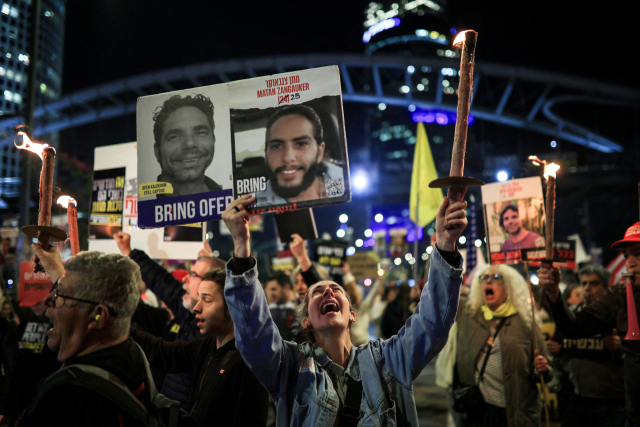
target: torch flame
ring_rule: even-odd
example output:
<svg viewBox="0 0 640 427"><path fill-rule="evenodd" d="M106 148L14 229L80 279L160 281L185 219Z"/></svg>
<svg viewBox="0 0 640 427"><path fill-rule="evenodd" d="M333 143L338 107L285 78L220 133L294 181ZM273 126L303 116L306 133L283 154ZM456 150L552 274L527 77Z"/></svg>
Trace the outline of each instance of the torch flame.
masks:
<svg viewBox="0 0 640 427"><path fill-rule="evenodd" d="M555 178L556 178L556 171L560 169L560 166L554 163L551 163L546 165L544 171L544 175L545 179L548 179L550 175L551 176Z"/></svg>
<svg viewBox="0 0 640 427"><path fill-rule="evenodd" d="M64 208L68 208L68 205L70 202L76 204L76 200L73 198L69 196L60 196L57 200L57 204L58 204L64 207Z"/></svg>
<svg viewBox="0 0 640 427"><path fill-rule="evenodd" d="M43 152L46 147L49 147L49 145L45 143L38 143L31 141L29 137L25 132L19 131L14 141L16 148L30 151L39 155L42 160L43 158ZM20 145L18 144L20 141Z"/></svg>
<svg viewBox="0 0 640 427"><path fill-rule="evenodd" d="M462 44L465 41L466 37L466 32L468 31L463 31L459 33L458 34L454 40L453 45L455 48L458 44Z"/></svg>

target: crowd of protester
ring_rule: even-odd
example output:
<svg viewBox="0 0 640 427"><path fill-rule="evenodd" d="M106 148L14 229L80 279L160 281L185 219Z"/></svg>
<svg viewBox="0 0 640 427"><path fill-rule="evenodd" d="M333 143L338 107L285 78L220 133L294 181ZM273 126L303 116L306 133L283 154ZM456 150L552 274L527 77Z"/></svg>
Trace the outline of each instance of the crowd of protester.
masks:
<svg viewBox="0 0 640 427"><path fill-rule="evenodd" d="M27 308L10 299L3 300L0 321L0 426L130 426L147 425L135 408L170 425L227 426L296 426L419 425L412 382L436 356L437 384L446 388L453 422L458 426L541 426L544 422L545 392L557 395L556 413L562 426L640 426L640 348L636 341L625 340L628 322L625 284L610 284L610 273L600 265L586 264L573 274L544 263L537 273L540 286L532 286L523 272L506 265L487 265L477 270L462 294L463 261L455 243L466 227L465 202L443 202L437 215L434 247L424 279L417 282L382 275L364 288L344 262L341 283L333 282L325 269L309 258L306 242L295 233L289 246L297 265L293 270L258 278L257 258L252 251L247 206L255 201L248 195L232 202L222 216L234 240L234 253L229 261L213 257L209 247L194 256L195 263L170 270L131 245L130 235L120 231L113 236L121 253L82 252L63 264L55 245L46 251L36 244L31 247L54 287L44 300ZM623 251L632 284L640 281L640 222L613 246ZM108 382L109 393L89 384L94 376ZM157 410L159 393L167 398L166 410ZM636 305L640 298L640 285L632 287ZM548 322L555 322L555 331L542 333Z"/></svg>

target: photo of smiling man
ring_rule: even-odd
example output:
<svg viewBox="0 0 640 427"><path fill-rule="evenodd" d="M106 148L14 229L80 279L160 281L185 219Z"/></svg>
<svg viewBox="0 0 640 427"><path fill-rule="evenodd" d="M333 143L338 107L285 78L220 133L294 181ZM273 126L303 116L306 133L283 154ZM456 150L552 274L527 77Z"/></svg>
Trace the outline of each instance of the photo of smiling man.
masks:
<svg viewBox="0 0 640 427"><path fill-rule="evenodd" d="M321 206L350 201L349 169L344 128L339 68L331 66L280 74L230 83L229 88L229 99L235 159L234 164L235 197L251 194L256 196L255 210L285 207L291 209Z"/></svg>
<svg viewBox="0 0 640 427"><path fill-rule="evenodd" d="M327 185L343 179L343 169L339 166L324 159L325 143L323 137L323 129L318 114L311 108L304 105L293 105L278 110L268 119L265 140L265 157L268 180L266 184L266 190L257 194L257 205L260 206L314 200L328 197L327 190ZM330 193L339 196L343 194Z"/></svg>
<svg viewBox="0 0 640 427"><path fill-rule="evenodd" d="M214 118L214 106L209 98L201 94L190 96L172 95L156 111L153 118L154 122L154 153L162 171L156 181L171 183L173 190L173 194L156 194L158 198L222 190L222 187L210 178L205 176L204 172L213 161L215 151Z"/></svg>
<svg viewBox="0 0 640 427"><path fill-rule="evenodd" d="M165 226L196 223L219 218L227 202L233 199L233 184L232 153L227 84L200 87L138 98L136 109L137 143L137 160L138 226L142 228L156 228Z"/></svg>

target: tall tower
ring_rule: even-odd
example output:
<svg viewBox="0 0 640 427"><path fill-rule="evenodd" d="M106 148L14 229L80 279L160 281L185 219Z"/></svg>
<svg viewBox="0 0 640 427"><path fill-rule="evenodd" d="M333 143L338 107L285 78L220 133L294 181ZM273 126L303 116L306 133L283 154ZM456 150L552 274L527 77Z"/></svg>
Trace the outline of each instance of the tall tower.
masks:
<svg viewBox="0 0 640 427"><path fill-rule="evenodd" d="M449 49L453 36L447 13L446 0L434 0L392 1L387 0L383 2L370 2L364 12L365 18L363 24L364 30L363 39L366 54L381 53L408 56L442 56L453 57L456 53Z"/></svg>
<svg viewBox="0 0 640 427"><path fill-rule="evenodd" d="M0 115L22 115L27 102L29 56L32 30L32 0L0 0ZM39 43L38 74L39 89L36 100L36 107L60 97L62 89L63 50L64 44L65 0L42 0ZM15 197L19 194L20 184L20 177L19 153L10 146L3 146L0 152L0 197ZM50 145L57 145L55 140L47 139Z"/></svg>

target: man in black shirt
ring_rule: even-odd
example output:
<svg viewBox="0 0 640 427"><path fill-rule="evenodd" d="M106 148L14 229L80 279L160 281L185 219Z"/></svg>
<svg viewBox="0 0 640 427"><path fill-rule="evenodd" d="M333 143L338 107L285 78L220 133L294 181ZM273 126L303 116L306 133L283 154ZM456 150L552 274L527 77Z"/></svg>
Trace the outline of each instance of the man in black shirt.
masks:
<svg viewBox="0 0 640 427"><path fill-rule="evenodd" d="M181 341L170 343L142 332L133 330L131 335L143 348L151 366L172 373L183 372L192 375L187 402L187 412L195 418L199 426L219 425L232 427L257 426L262 427L266 425L268 396L266 391L246 365L235 346L235 329L224 298L225 269L215 269L204 274L199 287L199 299L194 308L198 326L203 337L189 342Z"/></svg>

